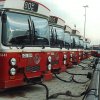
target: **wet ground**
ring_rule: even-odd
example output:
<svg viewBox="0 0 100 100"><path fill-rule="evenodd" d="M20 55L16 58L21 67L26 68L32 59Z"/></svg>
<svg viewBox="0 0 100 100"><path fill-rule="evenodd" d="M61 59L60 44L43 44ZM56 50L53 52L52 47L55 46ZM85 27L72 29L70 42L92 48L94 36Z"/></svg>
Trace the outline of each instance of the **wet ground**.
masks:
<svg viewBox="0 0 100 100"><path fill-rule="evenodd" d="M14 88L13 89L9 89L3 92L0 92L0 100L45 100L46 96L45 98L46 93L45 88L41 86L37 85L33 86L26 86ZM61 81L54 77L54 79L50 81L44 82L44 84L46 84L48 86L49 90L49 95L60 92L64 92L68 91L68 90L72 92L72 94L76 95L80 94L84 91L86 90L90 83L90 81L86 82L88 83L82 84L78 84L74 82L73 81L69 83L64 83L66 82ZM81 66L75 66L71 69L68 69L69 72L74 73L78 73L85 74L92 71L92 70L88 68L89 69L86 69L88 64L88 62L89 64L91 60L89 58L88 60L84 60L84 61L86 64L81 63L81 65L86 67L85 70L84 69L83 71ZM55 99L49 99L52 100L82 100L83 97L79 97L75 98L76 97L70 97L62 95L63 96L59 96ZM70 80L72 75L69 74L65 72L62 73L58 75L58 76L63 79L66 80ZM89 79L85 76L77 76L75 75L74 77L76 81L80 82L84 82L88 80Z"/></svg>

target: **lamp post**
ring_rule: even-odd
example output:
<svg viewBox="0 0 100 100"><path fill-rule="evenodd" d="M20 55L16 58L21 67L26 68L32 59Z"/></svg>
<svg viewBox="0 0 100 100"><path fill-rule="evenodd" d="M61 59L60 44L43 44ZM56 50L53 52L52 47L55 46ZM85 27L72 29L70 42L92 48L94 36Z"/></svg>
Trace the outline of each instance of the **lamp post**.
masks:
<svg viewBox="0 0 100 100"><path fill-rule="evenodd" d="M86 8L89 6L87 5L83 6L85 9L85 13L84 17L85 15L84 26L84 44L85 46L85 39L86 27ZM85 48L86 47L84 47L84 48Z"/></svg>

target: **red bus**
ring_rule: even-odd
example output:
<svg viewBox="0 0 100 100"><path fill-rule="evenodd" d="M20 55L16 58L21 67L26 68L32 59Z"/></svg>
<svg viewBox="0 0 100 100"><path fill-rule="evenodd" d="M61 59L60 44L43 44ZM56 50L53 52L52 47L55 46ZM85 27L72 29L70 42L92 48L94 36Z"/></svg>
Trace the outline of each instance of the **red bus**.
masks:
<svg viewBox="0 0 100 100"><path fill-rule="evenodd" d="M80 40L79 42L80 32L77 30L72 30L71 39L72 40L71 47L71 59L73 64L78 64L80 62L79 57L79 52Z"/></svg>
<svg viewBox="0 0 100 100"><path fill-rule="evenodd" d="M91 44L90 46L91 41L87 38L85 38L84 45L84 59L86 59L90 57L91 57Z"/></svg>
<svg viewBox="0 0 100 100"><path fill-rule="evenodd" d="M48 8L41 4L32 0L25 0L27 1L21 0L9 0L3 1L4 0L0 1L0 8L1 6L0 13L0 37L0 67L1 65L0 74L0 89L8 88L13 87L29 84L32 82L34 83L43 81L43 74L47 68L47 66L45 66L47 63L48 58L47 58L45 53L41 51L45 48L44 47L49 45L49 26L48 22L50 10Z"/></svg>
<svg viewBox="0 0 100 100"><path fill-rule="evenodd" d="M66 56L64 58L65 60L64 61L66 68L68 68L72 67L72 63L70 54L71 48L71 37L72 29L68 26L66 24L65 28L64 41L64 48L61 50L65 52Z"/></svg>
<svg viewBox="0 0 100 100"><path fill-rule="evenodd" d="M64 67L65 67L63 59L64 57L64 52L63 54L62 49L64 46L64 31L65 21L58 17L54 16L50 16L49 24L50 26L50 40L51 54L52 60L51 65L52 63L52 70L51 68L52 73L60 73L63 66Z"/></svg>

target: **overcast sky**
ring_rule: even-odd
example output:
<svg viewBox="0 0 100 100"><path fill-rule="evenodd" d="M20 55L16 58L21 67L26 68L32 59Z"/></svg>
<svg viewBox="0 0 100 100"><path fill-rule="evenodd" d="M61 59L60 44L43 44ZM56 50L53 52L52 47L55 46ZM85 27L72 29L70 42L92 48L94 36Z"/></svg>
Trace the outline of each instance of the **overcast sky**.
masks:
<svg viewBox="0 0 100 100"><path fill-rule="evenodd" d="M91 43L94 44L100 44L100 36L99 38L100 30L100 10L99 12L100 8L100 0L35 0L39 2L40 2L46 6L51 10L51 14L52 14L61 18L64 20L65 20L66 24L72 28L74 28L74 25L76 25L77 31L78 29L83 36L84 32L84 16L85 10L83 6L86 5L90 6L87 9L87 14L86 29L86 37L90 38L91 39Z"/></svg>

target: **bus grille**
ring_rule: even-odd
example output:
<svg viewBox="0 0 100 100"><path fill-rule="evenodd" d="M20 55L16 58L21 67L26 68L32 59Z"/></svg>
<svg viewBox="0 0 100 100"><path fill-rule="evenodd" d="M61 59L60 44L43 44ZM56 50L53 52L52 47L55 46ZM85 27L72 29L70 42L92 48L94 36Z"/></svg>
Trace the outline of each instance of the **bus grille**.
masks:
<svg viewBox="0 0 100 100"><path fill-rule="evenodd" d="M27 72L31 72L29 71L34 72L35 72L40 70L40 66L27 66L26 69Z"/></svg>

